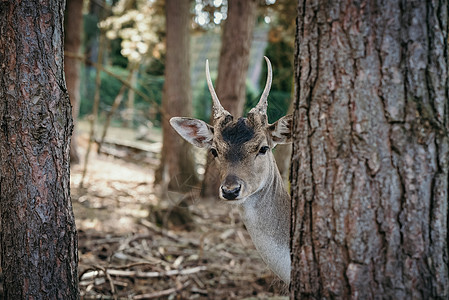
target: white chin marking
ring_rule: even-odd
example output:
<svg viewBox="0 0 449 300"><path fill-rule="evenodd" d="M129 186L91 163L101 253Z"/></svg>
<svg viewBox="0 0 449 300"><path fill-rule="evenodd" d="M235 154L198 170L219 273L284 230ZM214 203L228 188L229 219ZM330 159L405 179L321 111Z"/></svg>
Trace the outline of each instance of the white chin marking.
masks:
<svg viewBox="0 0 449 300"><path fill-rule="evenodd" d="M220 196L221 200L226 203L229 204L233 204L233 205L237 204L241 204L247 199L245 198L230 200L226 199Z"/></svg>

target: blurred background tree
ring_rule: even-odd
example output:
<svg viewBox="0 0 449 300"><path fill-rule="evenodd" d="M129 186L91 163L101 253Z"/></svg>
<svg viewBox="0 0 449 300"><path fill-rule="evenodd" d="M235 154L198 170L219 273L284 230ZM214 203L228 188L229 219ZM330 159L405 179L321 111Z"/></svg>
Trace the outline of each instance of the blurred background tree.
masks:
<svg viewBox="0 0 449 300"><path fill-rule="evenodd" d="M67 88L72 106L72 114L74 122L78 118L80 101L80 74L81 62L76 56L80 55L82 36L82 30L83 0L67 0L66 6L65 23L65 32L71 34L65 34L64 51L73 54L65 57L64 64L64 68ZM77 142L76 131L73 130L70 151L70 158L72 163L79 163L79 155L77 149Z"/></svg>
<svg viewBox="0 0 449 300"><path fill-rule="evenodd" d="M191 149L192 146L178 136L169 123L170 118L176 116L192 116L192 100L190 80L190 32L191 28L190 5L190 0L165 0L166 28L166 53L162 110L163 118L162 123L163 135L161 157L160 165L156 173L156 183L175 191L188 191L198 183L193 153Z"/></svg>

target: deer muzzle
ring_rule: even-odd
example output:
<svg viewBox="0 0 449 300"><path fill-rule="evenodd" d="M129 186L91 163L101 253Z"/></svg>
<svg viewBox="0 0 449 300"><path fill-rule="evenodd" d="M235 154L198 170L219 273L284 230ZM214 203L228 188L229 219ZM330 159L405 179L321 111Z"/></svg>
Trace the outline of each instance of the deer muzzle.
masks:
<svg viewBox="0 0 449 300"><path fill-rule="evenodd" d="M242 182L237 176L233 175L227 175L225 179L221 185L220 189L221 193L220 193L222 198L228 200L233 200L238 199L241 194L242 186Z"/></svg>

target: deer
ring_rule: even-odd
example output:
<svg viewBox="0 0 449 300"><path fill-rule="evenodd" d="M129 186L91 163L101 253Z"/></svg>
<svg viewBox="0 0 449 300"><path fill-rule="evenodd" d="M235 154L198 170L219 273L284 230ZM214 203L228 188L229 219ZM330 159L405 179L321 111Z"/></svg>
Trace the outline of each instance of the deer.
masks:
<svg viewBox="0 0 449 300"><path fill-rule="evenodd" d="M212 108L213 118L213 126L201 120L187 117L174 117L170 119L170 124L179 135L187 141L197 147L208 149L217 163L221 184L219 190L219 197L227 203L236 205L247 230L259 254L271 270L285 283L290 284L291 261L290 256L290 219L291 203L290 196L285 187L271 150L278 144L286 144L292 142L292 115L288 115L281 118L273 124L268 124L267 111L269 93L272 81L272 67L269 59L265 56L268 72L265 87L257 105L248 112L247 116L236 119L222 106L215 91L211 80L208 60L206 60L206 75L207 83L213 102Z"/></svg>

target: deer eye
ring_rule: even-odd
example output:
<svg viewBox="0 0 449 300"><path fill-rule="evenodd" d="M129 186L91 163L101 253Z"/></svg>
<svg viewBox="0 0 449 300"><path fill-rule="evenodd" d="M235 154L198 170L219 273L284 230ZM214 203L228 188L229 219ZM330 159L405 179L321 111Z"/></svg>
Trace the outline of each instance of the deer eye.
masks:
<svg viewBox="0 0 449 300"><path fill-rule="evenodd" d="M259 149L259 153L257 154L264 155L269 149L269 147L267 146L263 146Z"/></svg>
<svg viewBox="0 0 449 300"><path fill-rule="evenodd" d="M215 158L218 157L218 153L216 149L215 148L211 148L210 151L211 153Z"/></svg>

